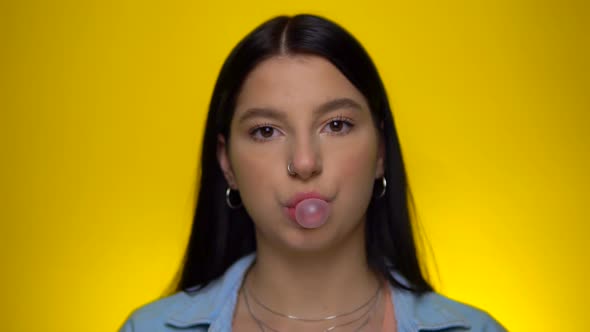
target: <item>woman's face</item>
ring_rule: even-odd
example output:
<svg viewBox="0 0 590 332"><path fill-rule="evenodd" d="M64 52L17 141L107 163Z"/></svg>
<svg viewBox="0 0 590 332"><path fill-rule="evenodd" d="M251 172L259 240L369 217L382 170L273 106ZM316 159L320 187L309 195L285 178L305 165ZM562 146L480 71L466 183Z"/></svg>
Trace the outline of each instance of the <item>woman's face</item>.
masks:
<svg viewBox="0 0 590 332"><path fill-rule="evenodd" d="M372 197L374 181L383 175L383 144L373 122L367 102L364 97L333 64L317 55L271 57L258 65L247 77L238 96L234 115L231 124L230 141L228 145L223 136L219 135L218 158L230 187L239 191L243 205L255 223L257 241L279 248L302 250L316 250L331 247L346 240L363 237L366 210ZM286 208L297 194L310 192L320 194L330 203L331 213L324 226L313 229L304 229L290 218ZM291 176L286 169L290 161L296 174Z"/></svg>

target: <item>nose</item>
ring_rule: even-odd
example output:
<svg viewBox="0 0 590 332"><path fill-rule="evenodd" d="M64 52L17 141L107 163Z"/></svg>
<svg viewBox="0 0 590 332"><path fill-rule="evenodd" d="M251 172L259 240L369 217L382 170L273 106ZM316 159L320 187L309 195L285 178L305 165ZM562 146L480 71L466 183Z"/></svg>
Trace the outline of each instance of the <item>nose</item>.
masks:
<svg viewBox="0 0 590 332"><path fill-rule="evenodd" d="M321 173L322 167L320 148L317 139L309 137L301 137L292 143L291 151L292 151L290 160L292 165L291 168L294 177L298 177L304 180L308 179Z"/></svg>

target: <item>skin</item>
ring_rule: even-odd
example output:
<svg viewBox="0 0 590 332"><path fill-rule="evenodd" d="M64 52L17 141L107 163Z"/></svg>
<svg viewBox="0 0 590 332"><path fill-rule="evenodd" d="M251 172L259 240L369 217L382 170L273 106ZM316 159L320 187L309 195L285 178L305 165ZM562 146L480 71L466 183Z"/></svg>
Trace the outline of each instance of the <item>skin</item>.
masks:
<svg viewBox="0 0 590 332"><path fill-rule="evenodd" d="M321 317L352 310L375 294L380 279L369 269L365 255L365 229L366 211L372 197L374 183L383 176L383 162L384 156L382 139L372 119L366 99L335 66L321 57L309 55L286 55L272 57L259 64L247 77L238 96L228 142L221 134L218 138L218 159L229 186L239 192L243 205L255 223L257 247L257 260L247 274L244 283L252 293L265 304L278 311L304 317ZM316 229L304 229L289 219L283 210L287 202L296 192L315 191L327 197L331 205L331 213L325 225ZM254 329L240 296L234 319ZM349 100L322 113L314 112L335 99ZM260 114L245 116L260 108L270 110L279 117ZM287 164L291 161L297 174L291 177L287 171ZM297 328L285 325L282 329Z"/></svg>

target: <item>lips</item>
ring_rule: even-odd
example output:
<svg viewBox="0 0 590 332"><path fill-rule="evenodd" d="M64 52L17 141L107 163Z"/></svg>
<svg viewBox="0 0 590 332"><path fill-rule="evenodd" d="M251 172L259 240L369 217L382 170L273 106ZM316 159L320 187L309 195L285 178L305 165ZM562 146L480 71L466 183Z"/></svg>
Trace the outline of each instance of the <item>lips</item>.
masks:
<svg viewBox="0 0 590 332"><path fill-rule="evenodd" d="M301 193L296 193L292 198L288 200L286 206L289 208L295 208L297 204L303 200L311 198L315 198L325 200L323 201L328 201L330 200L326 197L316 192L299 192Z"/></svg>

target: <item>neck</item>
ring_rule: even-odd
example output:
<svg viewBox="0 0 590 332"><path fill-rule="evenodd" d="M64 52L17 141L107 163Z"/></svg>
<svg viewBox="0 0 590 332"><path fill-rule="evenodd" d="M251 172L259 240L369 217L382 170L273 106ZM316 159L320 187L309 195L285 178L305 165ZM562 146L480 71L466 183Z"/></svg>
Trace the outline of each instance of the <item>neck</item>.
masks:
<svg viewBox="0 0 590 332"><path fill-rule="evenodd" d="M268 247L263 243L258 242L257 257L246 278L245 285L259 300L269 307L280 312L300 317L321 317L349 311L364 303L374 295L379 285L379 277L369 268L366 258L364 232L359 232L356 238L346 240L336 247L320 251L298 252Z"/></svg>

